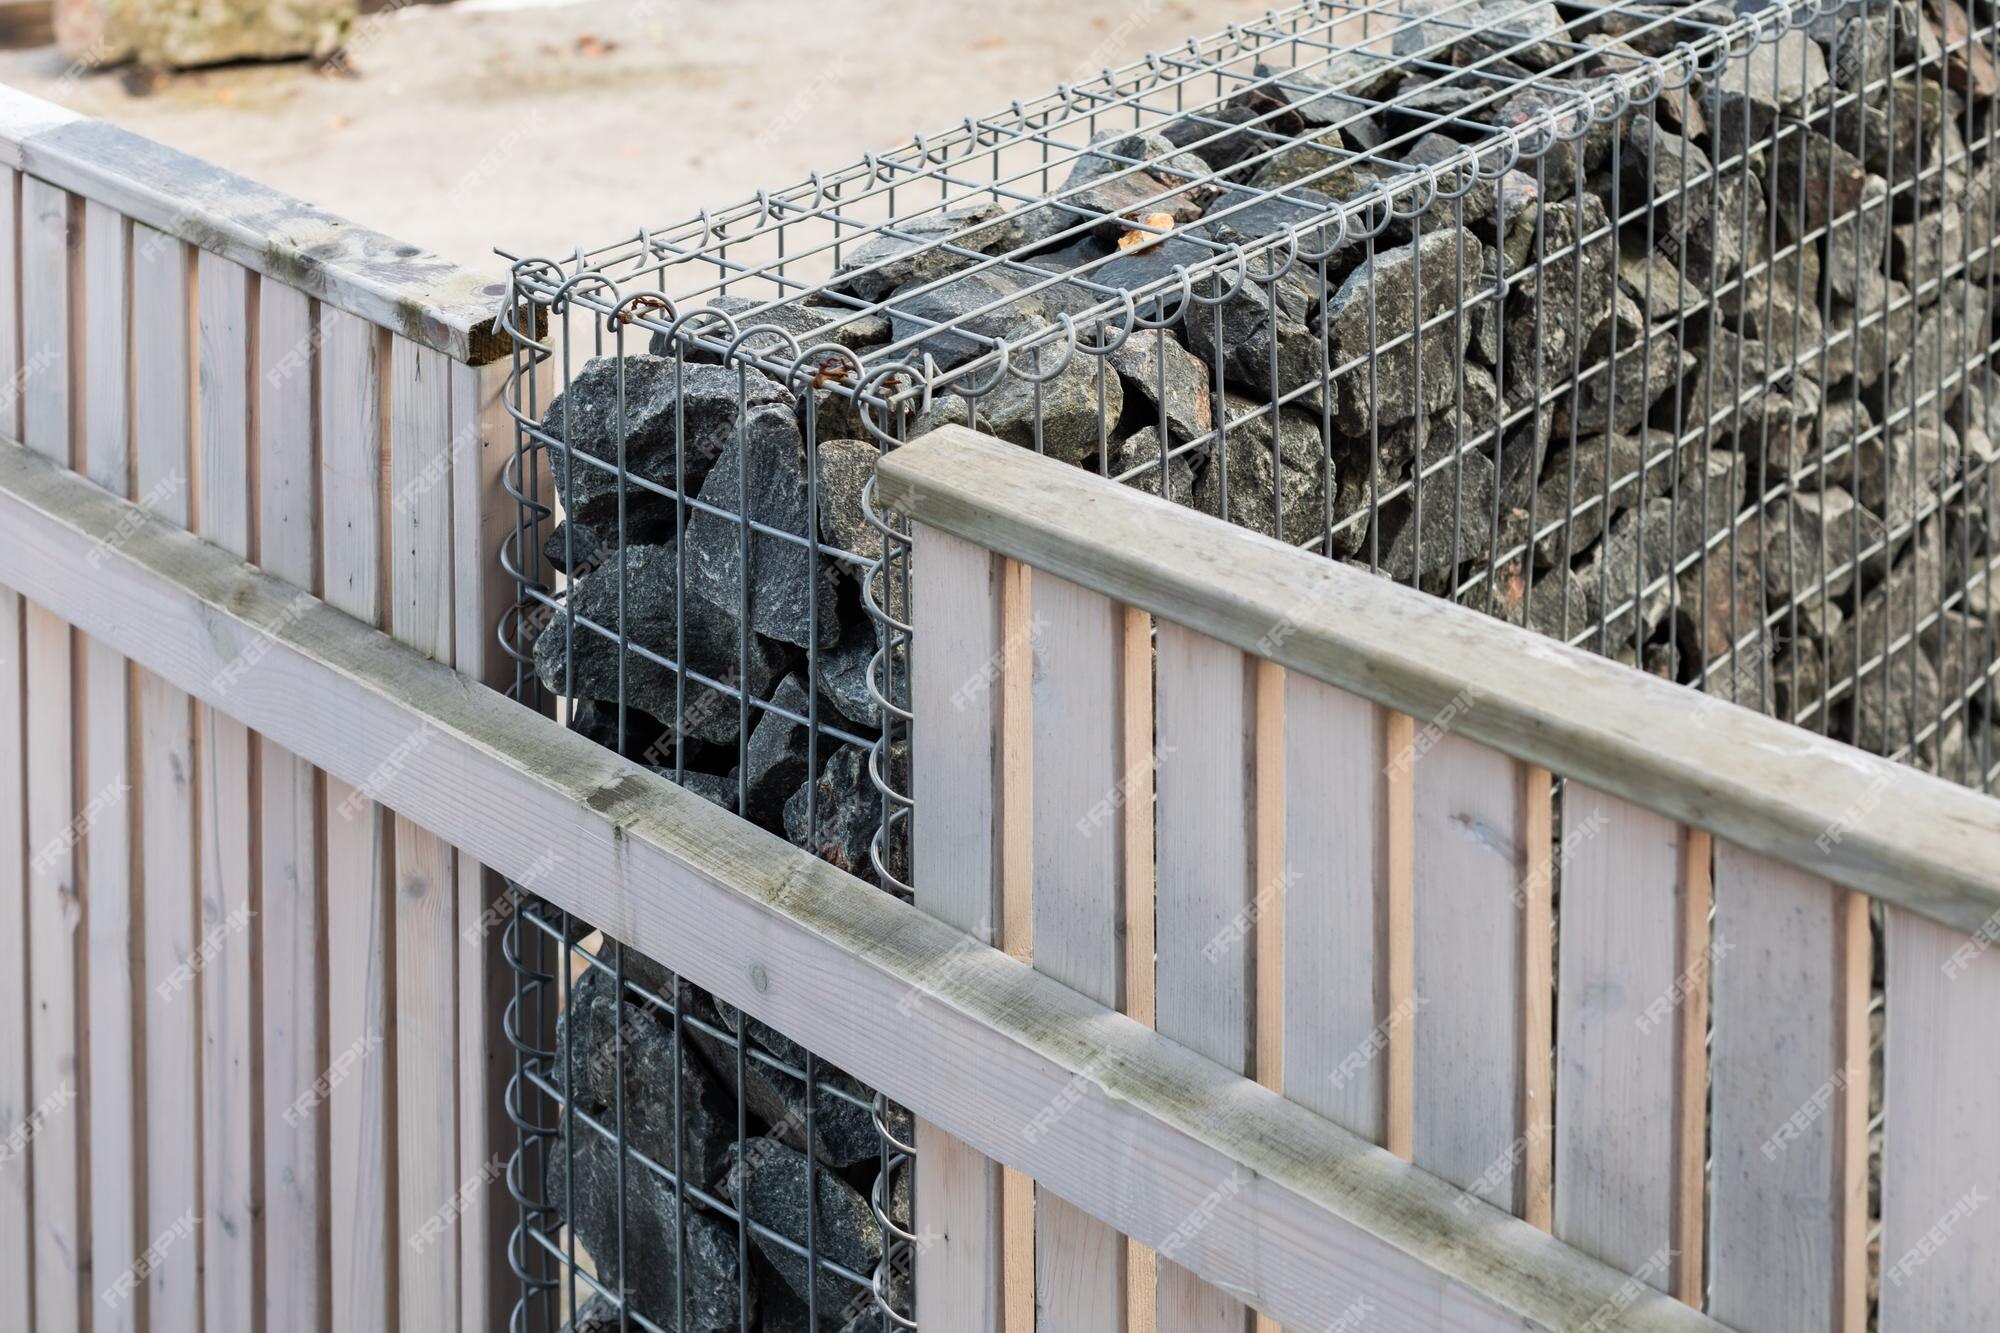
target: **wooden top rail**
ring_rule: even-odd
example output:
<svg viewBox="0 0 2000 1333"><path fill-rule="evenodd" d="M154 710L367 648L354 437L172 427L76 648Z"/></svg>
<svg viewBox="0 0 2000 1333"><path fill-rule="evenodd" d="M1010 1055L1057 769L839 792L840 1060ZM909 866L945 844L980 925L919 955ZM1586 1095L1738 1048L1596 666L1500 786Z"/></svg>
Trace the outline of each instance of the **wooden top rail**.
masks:
<svg viewBox="0 0 2000 1333"><path fill-rule="evenodd" d="M884 457L878 468L881 500L915 520L1421 720L1457 703L1451 730L1472 740L1962 931L1976 931L2000 910L2000 803L1953 784L1313 554L961 427L946 427Z"/></svg>
<svg viewBox="0 0 2000 1333"><path fill-rule="evenodd" d="M507 353L510 344L494 325L508 290L504 275L467 269L105 121L84 117L18 90L0 86L0 163L111 207L143 224L192 243L467 364L485 364Z"/></svg>
<svg viewBox="0 0 2000 1333"><path fill-rule="evenodd" d="M1059 1187L1079 1207L1155 1247L1208 1217L1176 1259L1293 1327L1325 1327L1364 1281L1385 1328L1718 1330L1721 1326L1243 1078L739 819L23 448L0 442L0 583L506 875L534 878L535 892L776 1027L987 1155ZM1063 1131L1031 1138L1022 1131L1050 1105L1064 1104Z"/></svg>

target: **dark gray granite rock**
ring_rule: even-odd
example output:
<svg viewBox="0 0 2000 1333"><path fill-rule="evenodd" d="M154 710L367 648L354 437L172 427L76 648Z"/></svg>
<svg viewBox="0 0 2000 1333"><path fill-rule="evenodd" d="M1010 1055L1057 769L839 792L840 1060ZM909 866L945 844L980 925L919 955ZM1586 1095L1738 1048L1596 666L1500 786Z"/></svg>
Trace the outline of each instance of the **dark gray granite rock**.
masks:
<svg viewBox="0 0 2000 1333"><path fill-rule="evenodd" d="M833 865L870 882L876 880L868 849L881 818L881 798L868 774L868 752L854 745L843 745L827 758L822 775L799 788L785 804L784 821L788 839ZM812 811L808 811L808 792L812 792Z"/></svg>
<svg viewBox="0 0 2000 1333"><path fill-rule="evenodd" d="M721 1193L739 1206L752 1223L751 1244L798 1298L805 1299L809 1285L816 1282L819 1305L829 1311L841 1310L851 1295L851 1287L839 1276L825 1272L809 1274L806 1258L759 1231L759 1225L803 1247L808 1239L808 1161L780 1141L767 1138L753 1142L738 1153L732 1144L732 1162ZM819 1167L812 1189L818 1204L812 1212L812 1236L821 1255L853 1271L869 1272L882 1256L883 1233L865 1198L843 1179Z"/></svg>
<svg viewBox="0 0 2000 1333"><path fill-rule="evenodd" d="M1227 383L1269 395L1321 382L1325 346L1307 324L1314 291L1295 270L1270 284L1247 277L1220 305L1193 305L1184 317L1189 348L1207 366L1221 365ZM1226 292L1233 277L1224 277L1215 289Z"/></svg>
<svg viewBox="0 0 2000 1333"><path fill-rule="evenodd" d="M1360 434L1376 419L1384 426L1411 419L1421 411L1437 411L1453 401L1468 331L1463 319L1442 319L1460 307L1461 291L1457 260L1460 244L1474 244L1460 232L1438 231L1408 245L1380 252L1349 274L1329 301L1322 319L1336 368L1373 353L1373 376L1366 359L1337 376L1336 412L1344 432ZM1476 267L1466 277L1476 278Z"/></svg>
<svg viewBox="0 0 2000 1333"><path fill-rule="evenodd" d="M1162 495L1161 476L1163 469L1158 431L1155 426L1146 426L1112 445L1108 465L1108 475L1149 494ZM1179 446L1170 445L1164 471L1169 480L1165 488L1166 497L1183 505L1194 504L1196 491L1196 461L1205 457L1213 447L1212 443L1193 451L1171 452ZM1136 469L1144 469L1128 477Z"/></svg>
<svg viewBox="0 0 2000 1333"><path fill-rule="evenodd" d="M736 335L727 334L728 324L693 321L687 326L707 340L726 344L749 329L777 328L791 337L800 355L829 342L854 351L886 342L891 331L888 321L880 315L838 306L813 306L790 301L774 304L746 297L724 295L710 300L704 308L726 314L735 325ZM741 348L746 354L765 356L777 362L790 362L793 347L780 338L767 333L745 338ZM684 359L691 364L721 364L723 355L686 337L682 341ZM671 358L674 350L666 333L654 332L647 348L652 356Z"/></svg>
<svg viewBox="0 0 2000 1333"><path fill-rule="evenodd" d="M881 533L867 520L861 491L872 476L881 451L873 442L853 439L821 439L815 449L818 472L817 499L822 543L871 561L881 557ZM856 567L850 564L843 566L851 577L856 574Z"/></svg>
<svg viewBox="0 0 2000 1333"><path fill-rule="evenodd" d="M1227 398L1225 440L1211 447L1194 487L1194 507L1256 531L1298 542L1323 528L1327 458L1317 415L1289 408L1278 410L1276 461L1273 457L1272 418L1270 406L1231 394Z"/></svg>
<svg viewBox="0 0 2000 1333"><path fill-rule="evenodd" d="M1189 442L1214 430L1213 396L1207 365L1168 334L1157 330L1137 329L1106 359L1123 383L1125 400L1138 420L1157 429L1163 418L1168 437L1176 443Z"/></svg>
<svg viewBox="0 0 2000 1333"><path fill-rule="evenodd" d="M792 721L775 712L753 709L753 721L743 760L750 818L765 827L781 828L784 804L809 773L808 730L804 724ZM796 675L785 677L768 702L801 717L808 717L809 699Z"/></svg>

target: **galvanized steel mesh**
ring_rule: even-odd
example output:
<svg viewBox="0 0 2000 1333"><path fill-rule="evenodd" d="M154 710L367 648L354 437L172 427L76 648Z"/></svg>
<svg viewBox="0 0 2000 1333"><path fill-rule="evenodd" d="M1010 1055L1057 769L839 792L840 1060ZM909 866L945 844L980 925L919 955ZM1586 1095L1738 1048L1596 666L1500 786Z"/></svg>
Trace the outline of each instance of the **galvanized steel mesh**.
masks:
<svg viewBox="0 0 2000 1333"><path fill-rule="evenodd" d="M2000 19L1989 0L1778 4L1740 15L1716 0L1589 5L1460 0L1366 6L1315 0L803 182L563 259L518 258L513 271L517 527L507 555L522 596L501 632L523 697L557 705L573 726L898 895L910 893L907 673L922 636L907 607L908 546L866 499L872 458L935 425L956 421L1982 790L2000 789L1993 594L2000 395L1990 317ZM516 922L520 1235L521 1327L553 1327L589 1288L552 1190L581 1138L554 1019L575 1001L571 971L625 966L575 944L591 928L539 907ZM750 1296L749 1273L786 1248L874 1300L858 1323L826 1323L835 1288L792 1286L810 1327L907 1327L906 1140L887 1122L872 1198L879 1231L870 1270L829 1259L818 1235L780 1236L675 1162L624 1155L734 1237L745 1287L727 1324L601 1297L631 1327L790 1327L791 1305ZM778 1061L782 1037L748 1040L689 1009L710 1001L674 986L628 989L680 1044L684 1025L728 1046L709 1063ZM617 1261L584 1246L596 1271L633 1271L630 1219L616 1208ZM768 1127L737 1076L734 1087L739 1151Z"/></svg>

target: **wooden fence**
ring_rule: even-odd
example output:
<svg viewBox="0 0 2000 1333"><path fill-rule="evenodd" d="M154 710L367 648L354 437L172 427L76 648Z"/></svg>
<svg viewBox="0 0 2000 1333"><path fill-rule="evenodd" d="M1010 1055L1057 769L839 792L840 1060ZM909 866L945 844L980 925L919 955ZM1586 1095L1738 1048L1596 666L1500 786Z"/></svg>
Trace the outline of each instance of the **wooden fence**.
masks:
<svg viewBox="0 0 2000 1333"><path fill-rule="evenodd" d="M916 522L917 906L901 903L489 690L505 503L490 318L500 290L119 131L14 96L0 100L1 251L0 535L0 910L18 914L18 986L1 1008L0 1325L44 1329L500 1329L508 1306L498 984L498 875L534 876L537 893L815 1050L919 1116L917 1303L926 1333L1246 1328L1250 1313L1289 1329L1857 1329L1866 1317L1869 950L1879 901L1887 1001L1881 1327L1977 1328L2000 1301L1997 1029L2000 812L1994 802L961 430L885 458L881 494ZM408 1240L455 1211L443 1244Z"/></svg>
<svg viewBox="0 0 2000 1333"><path fill-rule="evenodd" d="M192 692L14 585L0 597L0 902L13 992L0 1011L0 1123L22 1134L0 1176L0 1326L39 1329L499 1328L513 1297L501 1243L512 1216L503 1186L471 1192L448 1244L407 1246L404 1238L514 1141L501 1110L498 937L461 941L500 888L479 863L241 721L230 702L258 666L255 652L219 666L210 690ZM491 320L505 287L108 125L0 91L0 431L89 480L477 680L496 674L493 630L504 588L492 557L513 513L497 477L512 442ZM93 548L68 573L91 589L105 551Z"/></svg>

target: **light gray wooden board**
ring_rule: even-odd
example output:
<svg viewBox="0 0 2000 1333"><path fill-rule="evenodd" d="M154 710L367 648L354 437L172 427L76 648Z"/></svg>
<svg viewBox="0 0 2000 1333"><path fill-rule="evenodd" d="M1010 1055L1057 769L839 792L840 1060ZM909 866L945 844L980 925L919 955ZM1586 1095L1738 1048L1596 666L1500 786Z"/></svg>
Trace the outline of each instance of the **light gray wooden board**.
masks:
<svg viewBox="0 0 2000 1333"><path fill-rule="evenodd" d="M297 590L159 523L21 450L0 447L0 519L16 539L0 546L0 585L13 587L178 683L202 690L245 643L268 638L266 664L230 696L244 722L351 784L418 730L432 739L409 753L398 795L408 816L507 874L524 875L553 848L573 870L546 881L549 899L799 1041L975 1147L1039 1178L1061 1179L1090 1213L1153 1245L1199 1207L1215 1210L1201 1241L1204 1279L1255 1293L1259 1305L1285 1323L1323 1326L1367 1289L1386 1329L1554 1329L1584 1322L1626 1284L1625 1276L1478 1202L1387 1153L993 951L967 947L965 935L770 836L321 604L296 615ZM1067 1086L1077 1088L1078 1143L1023 1142L1019 1127ZM1643 1294L1624 1318L1627 1330L1717 1328L1676 1303ZM138 528L87 584L74 574L98 536L131 521ZM913 992L927 996L885 1036L878 1018ZM1250 1182L1231 1197L1210 1201L1234 1164ZM1085 1055L1109 1047L1093 1070Z"/></svg>
<svg viewBox="0 0 2000 1333"><path fill-rule="evenodd" d="M1867 1079L1867 1068L1843 1069L1838 1033L1840 893L1825 881L1723 841L1715 844L1711 1075L1711 1211L1708 1267L1710 1311L1720 1321L1750 1330L1821 1330L1834 1328L1839 1212L1837 1189L1840 1122L1835 1103L1846 1078ZM1930 1326L1896 1321L1891 1328Z"/></svg>
<svg viewBox="0 0 2000 1333"><path fill-rule="evenodd" d="M25 868L28 857L25 824L26 758L24 704L26 678L23 600L12 589L0 587L0 865ZM0 1115L9 1126L25 1124L33 1109L28 1071L28 1009L25 992L27 932L26 875L19 869L0 877L0 919L16 937L7 959L16 970L8 1001L0 1004ZM26 1155L12 1152L0 1168L0 1292L0 1309L31 1327L34 1316L31 1300L30 1169Z"/></svg>
<svg viewBox="0 0 2000 1333"><path fill-rule="evenodd" d="M283 1280L266 1282L266 1327L316 1333L331 1327L328 1273L326 1118L319 1114L288 1120L284 1113L329 1063L321 1004L327 976L317 845L323 805L316 769L281 747L259 738L262 919L258 922L263 959L264 1214L268 1270ZM259 284L259 564L275 576L309 591L317 587L318 546L317 427L313 406L314 305L309 298L279 282Z"/></svg>
<svg viewBox="0 0 2000 1333"><path fill-rule="evenodd" d="M1718 710L1686 689L1137 491L976 433L948 426L884 457L879 466L881 500L929 526L981 544L1132 605L1250 650L1281 624L1288 630L1268 651L1279 664L1425 721L1464 690L1466 663L1477 663L1483 696L1456 724L1457 734L1969 932L2000 908L2000 829L1986 797L1732 705ZM1897 815L1850 816L1877 805L1883 784L1898 789ZM1851 824L1836 841L1826 832L1845 815Z"/></svg>
<svg viewBox="0 0 2000 1333"><path fill-rule="evenodd" d="M198 945L196 869L195 752L192 703L184 690L144 669L138 675L140 852L145 930L145 1156L148 1178L143 1238L148 1243L200 1212L199 1143L200 1012L192 994L177 993L165 1003L158 987L173 984L174 972ZM140 504L163 523L184 529L193 514L192 386L194 358L191 254L180 241L135 224L132 232L133 324L149 333L132 345L135 490ZM203 1238L197 1225L194 1236L167 1247L147 1276L148 1320L155 1333L200 1330L199 1249Z"/></svg>
<svg viewBox="0 0 2000 1333"><path fill-rule="evenodd" d="M395 974L398 1233L404 1243L399 1289L402 1328L444 1328L459 1324L459 1230L455 1214L442 1234L421 1229L459 1193L456 997L458 956L457 873L452 849L433 834L400 818L395 821ZM391 614L396 639L449 665L453 649L451 479L453 456L449 364L442 354L399 337L392 340L390 367L389 513Z"/></svg>
<svg viewBox="0 0 2000 1333"><path fill-rule="evenodd" d="M1387 873L1384 716L1375 704L1290 672L1286 680L1286 866L1297 876L1285 893L1284 1095L1374 1143L1383 1143L1386 1130L1387 1022L1390 1016L1387 969Z"/></svg>
<svg viewBox="0 0 2000 1333"><path fill-rule="evenodd" d="M511 366L501 363L483 367L451 365L454 659L460 673L499 689L513 684L513 663L496 645L497 628L513 598L513 585L500 563L500 553L517 520L517 507L504 487L504 469L514 445L514 424L504 398ZM502 1026L513 995L514 974L503 957L504 930L495 925L513 905L503 878L461 851L458 859L459 993L459 1177L470 1181L496 1155L511 1155L516 1131L505 1110L505 1087L512 1074L514 1053ZM460 1222L462 1325L472 1329L496 1326L509 1317L519 1289L505 1256L517 1213L505 1190L483 1189L466 1199Z"/></svg>
<svg viewBox="0 0 2000 1333"><path fill-rule="evenodd" d="M134 787L131 669L124 658L96 639L83 640L87 705L83 792L94 794L122 787L126 793L117 809L92 823L87 832L88 996L92 1256L137 1254L151 1238L142 1239L139 1214L141 1091L136 1075L143 1062L136 1019L143 968L133 836L139 805ZM131 485L128 224L115 210L90 202L84 212L82 317L85 391L82 397L86 474L99 485L128 499ZM137 1327L138 1301L122 1301L113 1307L99 1301L92 1326L100 1333L123 1333Z"/></svg>
<svg viewBox="0 0 2000 1333"><path fill-rule="evenodd" d="M1241 652L1163 619L1157 635L1158 752L1157 1031L1240 1075L1250 1070L1254 956L1247 942L1216 957L1211 946L1227 933L1246 924L1253 897L1252 731L1254 711L1250 664ZM1183 1265L1199 1263L1214 1230L1199 1212L1185 1220L1171 1243L1160 1248L1158 1322L1161 1333L1215 1333L1246 1328L1247 1313L1239 1297L1204 1285ZM1217 1195L1242 1188L1241 1176L1232 1172L1210 1182Z"/></svg>
<svg viewBox="0 0 2000 1333"><path fill-rule="evenodd" d="M1521 1132L1521 914L1514 897L1526 875L1519 845L1521 778L1517 763L1454 732L1426 741L1427 718L1417 717L1414 785L1416 844L1413 901L1415 960L1413 1040L1413 1161L1509 1212L1517 1207L1523 1172L1514 1145Z"/></svg>
<svg viewBox="0 0 2000 1333"><path fill-rule="evenodd" d="M367 790L331 778L325 785L324 824L329 992L327 1045L330 1062L351 1051L364 1053L315 1114L326 1115L332 1161L342 1164L329 1181L333 1319L336 1327L394 1326L401 1240L396 1233L393 1082L396 1034L393 1030L391 928L393 832L387 811L372 799L373 788L394 771L392 745L360 780ZM355 316L322 303L319 348L321 568L327 602L371 624L380 624L384 610L383 521L385 452L382 388L385 334Z"/></svg>
<svg viewBox="0 0 2000 1333"><path fill-rule="evenodd" d="M202 1126L205 1224L204 1319L229 1327L254 1329L263 1302L258 1264L264 1211L255 1159L262 1122L257 1100L258 1037L262 1025L256 974L256 896L253 850L257 835L250 735L242 723L216 708L199 707L196 714L199 757L201 947L206 958L197 980L204 1035ZM208 541L247 559L252 531L254 457L250 448L255 406L253 276L229 260L202 251L197 258L197 419L199 430L200 534Z"/></svg>
<svg viewBox="0 0 2000 1333"><path fill-rule="evenodd" d="M1674 1114L1681 961L1677 941L1683 837L1680 825L1572 781L1563 791L1559 992L1557 1006L1554 1232L1559 1238L1665 1291L1670 1285L1676 1163ZM1692 984L1707 985L1705 970Z"/></svg>
<svg viewBox="0 0 2000 1333"><path fill-rule="evenodd" d="M27 610L27 716L28 952L30 1095L35 1106L89 1094L84 1081L86 1053L78 1008L83 881L72 821L77 814L73 738L72 638L68 625L32 604ZM24 438L29 447L67 468L74 455L72 396L70 198L61 190L28 177L21 197L22 391ZM62 1114L46 1118L32 1149L36 1318L44 1327L80 1327L90 1295L83 1288L90 1265L87 1199L83 1175L84 1115Z"/></svg>
<svg viewBox="0 0 2000 1333"><path fill-rule="evenodd" d="M0 88L0 159L88 198L103 202L136 219L463 361L486 362L505 354L509 345L493 324L507 292L502 274L472 271L107 122L73 116L20 91Z"/></svg>
<svg viewBox="0 0 2000 1333"><path fill-rule="evenodd" d="M1120 762L1122 607L1057 578L1033 578L1029 645L1032 656L1032 892L1034 968L1110 1009L1119 1005L1123 886L1120 806L1129 789ZM1036 1333L1098 1333L1125 1328L1127 1291L1124 1238L1044 1186L1036 1192ZM1062 1105L1023 1133L1062 1133Z"/></svg>
<svg viewBox="0 0 2000 1333"><path fill-rule="evenodd" d="M916 907L962 932L972 945L994 940L999 910L999 563L982 550L949 538L922 534L925 556L912 567L912 614L926 617L926 640L912 658L911 696L918 723L912 730L913 791L932 790L934 799L918 803L914 831ZM996 1163L922 1119L917 1124L919 1159L926 1165L917 1173L915 1212L930 1242L916 1260L917 1323L976 1333L997 1333L1002 1323L1000 1173ZM933 1002L914 994L904 1000L905 1008Z"/></svg>
<svg viewBox="0 0 2000 1333"><path fill-rule="evenodd" d="M2000 1157L1994 1131L2000 1120L2000 1023L2000 920L1974 938L1893 909L1886 922L1886 1000L1881 1327L1885 1329L1958 1329L1987 1325L2000 1301Z"/></svg>

